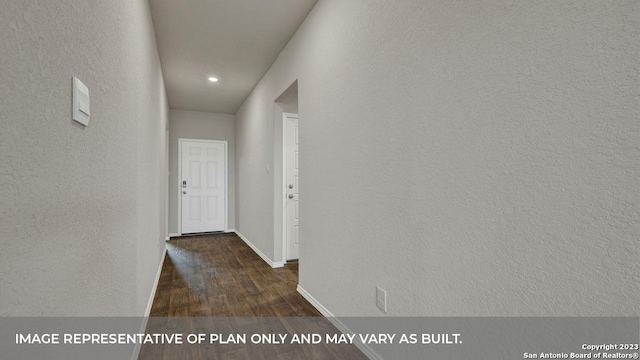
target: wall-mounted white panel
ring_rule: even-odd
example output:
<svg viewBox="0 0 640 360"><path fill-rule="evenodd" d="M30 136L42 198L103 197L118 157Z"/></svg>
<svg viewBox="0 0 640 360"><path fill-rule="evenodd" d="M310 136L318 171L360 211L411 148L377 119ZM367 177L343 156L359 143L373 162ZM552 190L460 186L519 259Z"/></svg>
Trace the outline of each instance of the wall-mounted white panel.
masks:
<svg viewBox="0 0 640 360"><path fill-rule="evenodd" d="M72 119L85 126L87 126L89 122L90 114L90 98L89 91L88 87L77 78L73 76L72 81Z"/></svg>

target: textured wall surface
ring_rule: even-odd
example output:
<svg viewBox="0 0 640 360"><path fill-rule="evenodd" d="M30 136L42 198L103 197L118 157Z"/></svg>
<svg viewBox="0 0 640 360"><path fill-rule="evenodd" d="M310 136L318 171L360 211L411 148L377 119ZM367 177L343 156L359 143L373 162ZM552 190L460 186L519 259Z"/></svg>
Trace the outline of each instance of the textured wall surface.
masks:
<svg viewBox="0 0 640 360"><path fill-rule="evenodd" d="M375 286L388 289L388 315L505 315L640 315L640 186L640 90L639 1L443 1L321 0L236 115L237 151L237 228L266 254L273 254L273 178L263 168L273 157L273 101L297 78L299 87L301 203L300 285L335 315L380 315L375 305Z"/></svg>
<svg viewBox="0 0 640 360"><path fill-rule="evenodd" d="M283 112L289 113L293 113L298 114L298 106L297 87L297 83L290 87L291 90L288 89L291 93L284 94L284 98L277 99L281 104Z"/></svg>
<svg viewBox="0 0 640 360"><path fill-rule="evenodd" d="M232 230L235 226L235 115L179 110L171 109L170 114L170 131L169 138L170 142L169 159L170 176L169 181L169 232L173 234L178 233L179 224L178 209L179 198L178 165L178 138L228 141L228 177L227 181L228 187L228 228Z"/></svg>
<svg viewBox="0 0 640 360"><path fill-rule="evenodd" d="M165 125L168 120L168 109L148 4L145 0L89 1L0 1L0 165L0 315L144 315L164 246L165 228L166 176ZM85 129L71 120L71 76L76 76L89 87L91 98L91 121Z"/></svg>

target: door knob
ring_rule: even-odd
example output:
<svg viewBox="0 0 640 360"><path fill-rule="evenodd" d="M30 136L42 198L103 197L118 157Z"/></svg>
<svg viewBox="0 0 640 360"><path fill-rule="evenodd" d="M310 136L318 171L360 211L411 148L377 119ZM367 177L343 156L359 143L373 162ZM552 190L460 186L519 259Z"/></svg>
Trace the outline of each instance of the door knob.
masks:
<svg viewBox="0 0 640 360"><path fill-rule="evenodd" d="M186 194L188 192L184 191L183 190L183 194Z"/></svg>
<svg viewBox="0 0 640 360"><path fill-rule="evenodd" d="M294 197L294 195L293 194L289 194L288 197L289 199L293 199Z"/></svg>

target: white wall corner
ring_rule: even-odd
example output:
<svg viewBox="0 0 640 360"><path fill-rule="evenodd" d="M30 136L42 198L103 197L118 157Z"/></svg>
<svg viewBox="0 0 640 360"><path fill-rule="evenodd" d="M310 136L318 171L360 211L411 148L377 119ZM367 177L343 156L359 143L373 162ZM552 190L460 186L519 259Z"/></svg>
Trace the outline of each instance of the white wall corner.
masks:
<svg viewBox="0 0 640 360"><path fill-rule="evenodd" d="M236 229L235 234L241 239L258 255L271 267L274 268L284 267L284 263L282 262L274 262L267 256L261 251L243 235L239 232Z"/></svg>
<svg viewBox="0 0 640 360"><path fill-rule="evenodd" d="M354 334L354 332L350 329L342 322L337 318L325 307L317 300L310 294L299 285L297 287L297 292L300 294L313 306L324 316L340 331L345 334ZM384 360L380 355L375 352L372 348L358 340L358 337L355 337L353 344L361 351L371 360Z"/></svg>
<svg viewBox="0 0 640 360"><path fill-rule="evenodd" d="M334 318L335 316L319 302L311 295L299 285L297 285L297 292L299 293L310 303L324 316L328 318Z"/></svg>

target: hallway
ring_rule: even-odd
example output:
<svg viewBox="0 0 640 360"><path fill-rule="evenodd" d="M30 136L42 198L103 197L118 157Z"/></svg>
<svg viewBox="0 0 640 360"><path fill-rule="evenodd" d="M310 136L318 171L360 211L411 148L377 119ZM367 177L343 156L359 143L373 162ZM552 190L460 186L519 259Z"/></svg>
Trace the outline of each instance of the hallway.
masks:
<svg viewBox="0 0 640 360"><path fill-rule="evenodd" d="M638 1L510 1L454 2L423 0L375 1L287 0L277 1L171 0L57 1L4 1L0 13L0 129L0 274L0 316L92 317L319 316L375 317L636 316L640 313L638 271L640 140ZM180 151L181 140L226 143L225 156L215 148L215 160L192 167L183 158L209 155ZM300 178L287 173L285 112L298 114L298 156L291 155ZM186 239L180 235L192 232L182 221L193 218L221 220L206 230L228 232ZM282 241L288 232L299 239L300 265L274 269L290 258ZM217 193L209 197L190 190L198 180ZM299 228L286 227L286 209L294 209ZM181 200L194 196L193 209Z"/></svg>
<svg viewBox="0 0 640 360"><path fill-rule="evenodd" d="M150 316L187 317L218 316L258 317L321 316L321 314L296 291L298 276L298 263L289 264L282 268L271 268L249 247L235 233L222 233L178 238L167 242L167 253L162 269Z"/></svg>

